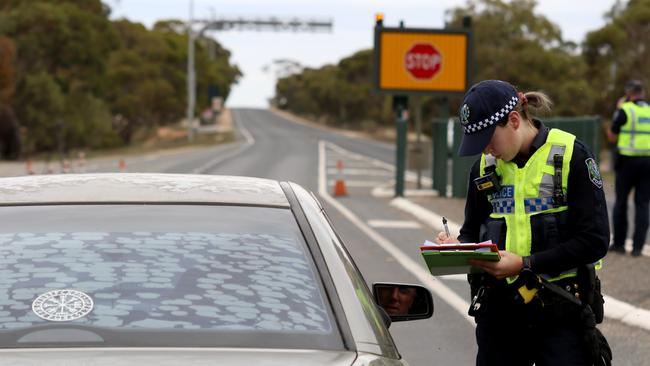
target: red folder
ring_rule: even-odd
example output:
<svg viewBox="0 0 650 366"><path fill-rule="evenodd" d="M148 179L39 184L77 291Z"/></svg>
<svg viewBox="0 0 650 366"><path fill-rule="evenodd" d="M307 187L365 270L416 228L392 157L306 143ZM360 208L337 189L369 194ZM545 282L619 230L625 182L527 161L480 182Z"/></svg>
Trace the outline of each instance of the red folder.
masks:
<svg viewBox="0 0 650 366"><path fill-rule="evenodd" d="M433 243L427 240L420 248L421 251L429 250L442 251L467 250L476 251L476 250L483 251L498 252L498 246L490 241L478 243L461 243L439 244ZM490 250L483 249L485 248Z"/></svg>

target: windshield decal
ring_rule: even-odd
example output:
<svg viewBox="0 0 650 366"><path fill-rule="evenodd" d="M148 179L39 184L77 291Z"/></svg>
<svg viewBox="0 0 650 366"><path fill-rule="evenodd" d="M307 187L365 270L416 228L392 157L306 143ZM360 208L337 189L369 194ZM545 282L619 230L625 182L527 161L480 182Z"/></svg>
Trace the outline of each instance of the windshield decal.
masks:
<svg viewBox="0 0 650 366"><path fill-rule="evenodd" d="M64 289L62 290L55 290L49 291L37 297L32 304L32 310L37 316L45 320L57 322L69 321L79 319L89 314L93 308L93 302L89 295L82 292L71 289Z"/></svg>

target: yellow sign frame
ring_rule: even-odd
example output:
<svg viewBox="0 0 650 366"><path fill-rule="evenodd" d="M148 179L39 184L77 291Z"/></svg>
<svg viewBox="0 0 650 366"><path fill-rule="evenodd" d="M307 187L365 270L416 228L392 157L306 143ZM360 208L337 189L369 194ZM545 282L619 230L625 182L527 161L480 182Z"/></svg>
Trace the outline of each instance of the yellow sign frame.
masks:
<svg viewBox="0 0 650 366"><path fill-rule="evenodd" d="M375 42L374 55L375 61L374 80L375 88L379 93L404 95L413 94L439 94L450 95L463 94L468 87L470 78L471 42L471 30L430 29L402 28L388 28L378 25L375 29ZM413 62L412 55L406 56L415 45L431 45L439 54L440 60L437 55L429 60L423 67L430 67L432 62L440 62L439 71L429 78L418 78L407 69L407 62Z"/></svg>

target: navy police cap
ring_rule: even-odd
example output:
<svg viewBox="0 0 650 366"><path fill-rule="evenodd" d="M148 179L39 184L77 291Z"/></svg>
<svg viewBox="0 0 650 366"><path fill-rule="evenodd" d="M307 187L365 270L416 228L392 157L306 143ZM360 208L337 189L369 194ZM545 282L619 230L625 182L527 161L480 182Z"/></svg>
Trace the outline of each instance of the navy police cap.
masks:
<svg viewBox="0 0 650 366"><path fill-rule="evenodd" d="M465 95L459 113L461 122L463 129L463 135L458 154L461 156L475 155L481 153L489 143L497 124L506 119L508 115L515 107L519 100L516 89L510 84L506 82L498 80L484 80L472 86Z"/></svg>
<svg viewBox="0 0 650 366"><path fill-rule="evenodd" d="M627 81L624 87L624 91L627 93L638 93L642 92L643 88L642 84L640 80L631 80Z"/></svg>

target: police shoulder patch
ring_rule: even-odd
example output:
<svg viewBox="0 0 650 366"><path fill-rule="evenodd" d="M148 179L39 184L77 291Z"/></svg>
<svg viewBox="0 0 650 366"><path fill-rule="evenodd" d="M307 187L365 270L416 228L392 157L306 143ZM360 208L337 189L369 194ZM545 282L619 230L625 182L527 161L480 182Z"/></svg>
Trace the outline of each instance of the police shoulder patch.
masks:
<svg viewBox="0 0 650 366"><path fill-rule="evenodd" d="M587 168L589 176L589 178L594 185L599 188L602 188L603 184L603 182L597 165L593 158L587 158L585 161Z"/></svg>

